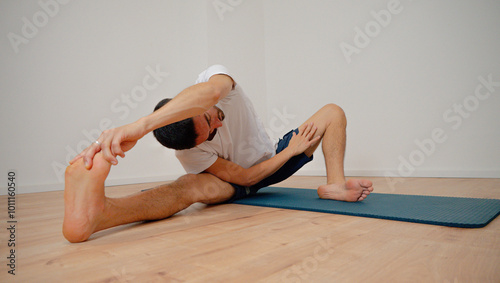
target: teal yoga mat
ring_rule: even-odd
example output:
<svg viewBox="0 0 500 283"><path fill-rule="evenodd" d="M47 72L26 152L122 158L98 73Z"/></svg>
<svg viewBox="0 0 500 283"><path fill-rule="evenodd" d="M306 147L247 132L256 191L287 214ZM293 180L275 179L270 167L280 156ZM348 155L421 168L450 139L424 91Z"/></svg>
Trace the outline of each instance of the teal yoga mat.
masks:
<svg viewBox="0 0 500 283"><path fill-rule="evenodd" d="M387 194L373 193L366 199L360 202L347 202L319 199L316 190L278 187L267 187L260 190L256 195L233 202L239 204L319 212L366 217L385 219L409 222L430 224L453 227L472 228L484 227L500 213L500 200L494 199L488 199L410 195Z"/></svg>

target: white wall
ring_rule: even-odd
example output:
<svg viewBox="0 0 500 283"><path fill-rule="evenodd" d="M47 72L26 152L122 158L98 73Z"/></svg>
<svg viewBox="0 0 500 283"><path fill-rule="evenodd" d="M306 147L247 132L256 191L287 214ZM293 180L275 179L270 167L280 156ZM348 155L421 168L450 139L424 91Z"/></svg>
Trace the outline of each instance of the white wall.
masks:
<svg viewBox="0 0 500 283"><path fill-rule="evenodd" d="M68 1L64 4L50 0L41 0L48 5L44 8L36 1L0 1L0 88L1 128L0 169L4 176L10 168L18 171L20 192L63 189L61 174L65 162L98 134L100 124L117 126L131 122L148 113L161 98L174 95L193 82L199 72L210 63L222 63L229 67L255 103L260 115L266 120L269 132L275 137L300 124L325 103L337 103L345 109L349 120L346 164L347 174L406 176L500 177L500 153L497 149L500 142L500 87L493 86L489 97L474 98L474 91L480 84L479 77L500 81L500 36L500 5L498 1L382 1L181 1ZM183 173L172 152L163 148L148 134L111 172L107 185L172 179ZM137 92L148 74L147 67L166 73L144 96ZM426 154L415 144L415 140L429 142L435 129L441 129L440 141ZM301 174L323 174L324 166L319 152L314 162L303 169ZM372 14L389 8L391 17L379 25ZM363 42L354 28L365 29L367 24L373 35ZM346 57L340 45L349 46L358 52ZM463 118L454 112L461 104L464 108ZM17 37L18 46L12 43L14 33ZM479 93L484 95L488 89L484 88ZM32 23L37 31L29 28Z"/></svg>
<svg viewBox="0 0 500 283"><path fill-rule="evenodd" d="M173 96L194 82L199 72L207 66L206 4L193 1L74 1L49 8L54 16L30 38L28 43L19 45L17 54L7 35L11 32L23 37L23 16L33 23L33 15L41 15L45 10L35 1L0 1L1 35L0 44L2 52L0 59L1 126L2 144L0 153L2 175L10 169L17 169L20 192L61 189L64 167L68 160L98 136L100 124L117 126L134 121L140 117L151 112L158 101L164 97ZM108 184L172 179L182 173L182 169L171 151L164 148L149 134L111 171ZM148 90L145 95L141 92L143 80L149 74L147 67L161 72L158 79L147 79ZM42 0L43 3L59 3L54 1Z"/></svg>
<svg viewBox="0 0 500 283"><path fill-rule="evenodd" d="M331 102L336 103L343 107L348 117L348 143L345 164L348 175L406 176L493 177L500 178L500 85L500 29L500 2L493 1L289 1L264 1L267 86L269 119L272 119L271 110L287 109L293 125L303 121L322 105ZM482 100L474 98L479 76L486 78L491 74L497 84L489 97ZM317 174L324 171L323 158L316 158L314 163L304 168L302 174ZM433 129L438 129L437 142L433 148L430 142ZM457 114L453 105L464 105L463 113ZM424 152L416 143L416 139L427 146ZM366 27L371 36L357 32L357 27L365 32ZM382 19L377 22L373 13ZM486 94L484 87L479 93ZM342 47L351 52L343 52Z"/></svg>
<svg viewBox="0 0 500 283"><path fill-rule="evenodd" d="M209 1L207 13L208 17L207 25L208 57L209 64L223 64L229 68L252 101L256 104L256 110L259 115L264 121L267 115L266 100L267 100L266 89L265 54L265 36L264 32L265 24L262 1L260 0L255 0L251 1Z"/></svg>

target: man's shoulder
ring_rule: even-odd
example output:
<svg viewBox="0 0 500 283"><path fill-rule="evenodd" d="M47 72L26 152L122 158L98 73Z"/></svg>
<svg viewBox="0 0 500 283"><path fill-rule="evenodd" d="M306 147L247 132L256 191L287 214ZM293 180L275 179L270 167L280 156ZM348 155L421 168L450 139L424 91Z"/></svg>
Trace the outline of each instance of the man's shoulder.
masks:
<svg viewBox="0 0 500 283"><path fill-rule="evenodd" d="M232 77L228 69L224 66L219 64L214 64L216 65L212 65L203 71L198 75L198 80L197 78L196 83L207 82L210 78L211 77L218 74L223 74Z"/></svg>
<svg viewBox="0 0 500 283"><path fill-rule="evenodd" d="M181 150L175 150L175 156L179 158L179 157L183 158L184 157L189 156L196 153L197 152L198 152L201 150L197 147L193 147L193 148Z"/></svg>
<svg viewBox="0 0 500 283"><path fill-rule="evenodd" d="M179 150L175 150L175 156L179 159L191 159L194 157L198 157L201 155L211 155L216 154L210 150L210 147L206 148L205 147L207 146L205 146L207 142L205 142L195 147L189 149Z"/></svg>
<svg viewBox="0 0 500 283"><path fill-rule="evenodd" d="M199 148L199 147L183 150L177 150L175 153L177 158L187 173L196 174L202 172L212 165L217 159L217 155L211 152L206 151Z"/></svg>

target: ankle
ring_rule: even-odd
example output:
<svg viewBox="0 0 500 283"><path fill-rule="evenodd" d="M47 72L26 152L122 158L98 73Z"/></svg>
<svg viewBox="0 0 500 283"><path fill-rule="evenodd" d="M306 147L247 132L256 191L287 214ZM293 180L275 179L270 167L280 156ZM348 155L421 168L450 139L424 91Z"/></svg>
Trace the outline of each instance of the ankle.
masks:
<svg viewBox="0 0 500 283"><path fill-rule="evenodd" d="M336 178L327 178L327 184L337 184L342 185L340 184L345 184L347 180L343 177L338 177Z"/></svg>

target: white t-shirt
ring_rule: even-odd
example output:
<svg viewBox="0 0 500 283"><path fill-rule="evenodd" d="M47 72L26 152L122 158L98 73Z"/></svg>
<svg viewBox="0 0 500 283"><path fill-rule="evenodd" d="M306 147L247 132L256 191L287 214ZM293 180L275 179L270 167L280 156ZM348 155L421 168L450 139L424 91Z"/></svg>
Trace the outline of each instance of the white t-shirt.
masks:
<svg viewBox="0 0 500 283"><path fill-rule="evenodd" d="M225 98L221 100L216 105L224 112L225 116L222 126L217 129L217 133L211 141L206 141L199 145L191 149L176 151L176 156L179 160L187 173L196 174L201 173L215 163L218 157L231 161L245 168L247 168L271 158L275 155L275 142L272 141L265 130L261 120L257 117L253 105L240 86L235 81L235 86ZM199 75L196 83L207 82L211 76L218 74L225 74L230 76L229 72L224 66L218 65L213 65Z"/></svg>

